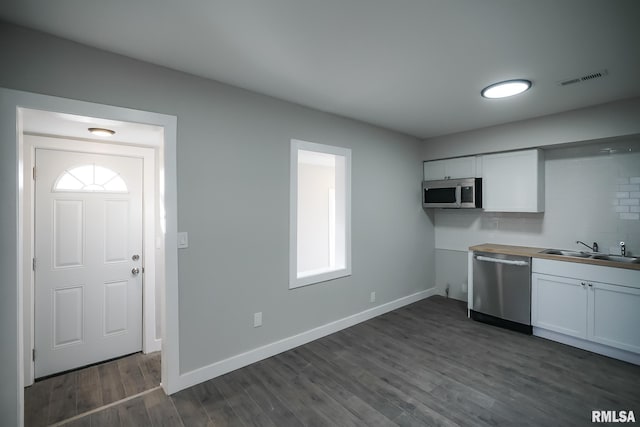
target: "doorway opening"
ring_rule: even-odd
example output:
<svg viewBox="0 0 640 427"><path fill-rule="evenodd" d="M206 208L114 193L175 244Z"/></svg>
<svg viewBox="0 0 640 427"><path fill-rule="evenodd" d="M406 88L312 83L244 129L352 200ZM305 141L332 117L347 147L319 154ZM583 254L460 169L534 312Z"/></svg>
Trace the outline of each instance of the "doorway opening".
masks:
<svg viewBox="0 0 640 427"><path fill-rule="evenodd" d="M159 147L147 141L141 141L140 146L152 148L156 154L157 170L160 178L158 202L163 233L159 243L165 248L164 259L164 283L158 284L159 294L161 349L160 387L169 395L179 389L178 305L177 241L177 194L176 161L177 117L169 115L7 89L0 88L0 147L3 175L2 186L7 198L0 225L3 238L1 268L6 275L7 286L3 288L1 301L5 338L2 353L4 363L0 370L4 379L2 408L9 424L24 425L24 392L26 367L31 364L30 346L25 343L25 338L32 325L24 325L25 294L29 292L30 282L25 280L25 271L31 268L32 260L25 256L25 211L25 186L29 184L31 171L25 168L24 147L24 110L47 111L54 115L72 115L116 122L146 124L160 127L163 141ZM69 139L79 141L90 139L77 135L68 135Z"/></svg>
<svg viewBox="0 0 640 427"><path fill-rule="evenodd" d="M24 170L33 172L25 175L23 206L23 259L33 261L23 266L23 309L24 385L31 386L37 378L48 378L25 392L26 418L34 416L56 421L130 395L160 385L161 315L161 295L164 284L164 211L161 201L163 177L158 159L162 159L163 129L159 126L22 108L21 113ZM37 403L52 385L63 386L84 405L56 412L55 405ZM89 132L96 127L113 130L108 139L98 139ZM91 392L84 390L88 383L94 386ZM46 403L56 402L53 395Z"/></svg>
<svg viewBox="0 0 640 427"><path fill-rule="evenodd" d="M24 297L30 284L24 280L24 272L30 268L32 260L24 256L25 176L32 172L25 170L23 122L23 113L25 109L96 118L106 120L154 125L162 128L163 141L161 147L154 147L159 175L162 180L159 205L162 209L163 241L165 250L164 269L165 284L160 285L161 356L161 386L165 393L170 394L180 390L180 371L178 335L178 261L177 238L177 172L176 167L177 117L169 115L2 88L0 89L0 161L3 178L0 185L6 197L4 209L0 213L1 232L3 237L1 247L0 268L5 276L7 286L3 287L0 301L4 339L1 354L4 362L0 368L3 380L2 399L2 409L7 423L20 426L24 424L24 401L25 367L31 359L25 344ZM153 147L146 141L141 144Z"/></svg>
<svg viewBox="0 0 640 427"><path fill-rule="evenodd" d="M37 378L139 351L150 353L161 349L160 296L164 281L164 244L160 188L162 179L156 158L161 156L163 132L161 127L149 125L22 108L23 160L28 179L24 181L23 218L23 258L33 262L25 264L23 273L24 293L23 305L25 385L30 385ZM90 128L96 127L114 129L115 134L108 140L91 138Z"/></svg>

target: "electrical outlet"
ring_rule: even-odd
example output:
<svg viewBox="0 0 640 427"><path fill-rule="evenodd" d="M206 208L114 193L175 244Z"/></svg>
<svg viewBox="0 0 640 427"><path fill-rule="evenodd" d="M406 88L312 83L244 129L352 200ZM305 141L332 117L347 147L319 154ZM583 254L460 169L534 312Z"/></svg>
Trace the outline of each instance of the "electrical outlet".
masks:
<svg viewBox="0 0 640 427"><path fill-rule="evenodd" d="M370 302L372 303L376 301L376 292L371 292L370 297Z"/></svg>
<svg viewBox="0 0 640 427"><path fill-rule="evenodd" d="M262 326L262 312L256 312L258 313L254 313L254 327L258 327Z"/></svg>

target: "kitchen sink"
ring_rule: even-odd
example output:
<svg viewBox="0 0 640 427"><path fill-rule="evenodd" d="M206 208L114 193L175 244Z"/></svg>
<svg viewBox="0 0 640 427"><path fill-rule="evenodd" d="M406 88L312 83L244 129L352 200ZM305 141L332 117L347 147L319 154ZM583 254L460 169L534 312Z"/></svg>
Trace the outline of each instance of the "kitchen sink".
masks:
<svg viewBox="0 0 640 427"><path fill-rule="evenodd" d="M598 254L591 256L592 259L596 259L612 261L616 262L629 263L640 263L640 257L625 257L618 255L607 255Z"/></svg>
<svg viewBox="0 0 640 427"><path fill-rule="evenodd" d="M540 253L556 255L569 256L574 257L587 258L591 257L591 254L584 252L567 250L553 249L548 249L543 251Z"/></svg>
<svg viewBox="0 0 640 427"><path fill-rule="evenodd" d="M565 256L570 257L587 258L617 262L623 263L640 264L640 257L626 257L618 255L602 254L567 250L555 249L547 249L540 252L540 253L547 254Z"/></svg>

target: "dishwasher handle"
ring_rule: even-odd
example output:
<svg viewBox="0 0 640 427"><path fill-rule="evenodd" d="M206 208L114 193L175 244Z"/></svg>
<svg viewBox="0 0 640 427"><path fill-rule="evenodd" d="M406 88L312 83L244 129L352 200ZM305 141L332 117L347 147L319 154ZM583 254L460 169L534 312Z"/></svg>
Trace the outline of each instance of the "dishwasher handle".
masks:
<svg viewBox="0 0 640 427"><path fill-rule="evenodd" d="M516 266L528 266L529 262L521 260L508 260L489 257L478 255L474 258L480 261L490 262L494 263L511 265Z"/></svg>

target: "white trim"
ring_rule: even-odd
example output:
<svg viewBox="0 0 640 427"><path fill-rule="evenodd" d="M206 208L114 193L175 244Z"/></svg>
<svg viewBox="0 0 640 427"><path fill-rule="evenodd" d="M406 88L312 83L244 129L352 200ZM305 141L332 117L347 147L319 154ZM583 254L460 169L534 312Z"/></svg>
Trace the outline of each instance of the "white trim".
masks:
<svg viewBox="0 0 640 427"><path fill-rule="evenodd" d="M147 354L159 351L161 351L162 347L162 339L160 338L153 338L151 341L146 343L147 347L146 349L143 349L143 353Z"/></svg>
<svg viewBox="0 0 640 427"><path fill-rule="evenodd" d="M178 390L184 389L262 360L347 328L386 313L429 297L436 294L436 288L430 288L363 311L309 330L239 354L226 359L180 375L176 384Z"/></svg>
<svg viewBox="0 0 640 427"><path fill-rule="evenodd" d="M467 298L467 314L470 318L470 312L473 307L473 258L474 254L473 251L468 251L468 274L467 281L468 285L467 292L468 293Z"/></svg>
<svg viewBox="0 0 640 427"><path fill-rule="evenodd" d="M351 149L347 148L314 143L300 140L292 139L290 150L290 226L289 233L290 237L289 254L289 288L292 289L352 275L351 238L351 167ZM311 272L302 276L298 276L297 267L297 219L298 169L298 150L303 150L329 154L344 157L345 161L344 171L345 217L345 265L340 267L317 273Z"/></svg>
<svg viewBox="0 0 640 427"><path fill-rule="evenodd" d="M35 150L39 148L97 154L123 155L143 159L143 187L144 219L143 242L144 266L145 270L143 284L143 331L142 350L145 354L161 350L156 341L156 248L156 186L157 182L156 155L154 148L123 145L112 143L81 141L59 137L49 137L41 135L24 135L24 169L28 171L35 166ZM30 330L25 332L30 340L30 346L25 345L25 387L34 383L34 363L29 355L34 344L34 283L33 270L26 265L24 269L23 281L30 291L23 294L24 308L28 311ZM34 189L35 182L30 179L24 185L23 209L26 214L24 226L29 238L23 240L25 259L34 258L34 220L33 211L35 194Z"/></svg>
<svg viewBox="0 0 640 427"><path fill-rule="evenodd" d="M335 188L329 188L327 196L328 202L328 213L327 211L328 219L328 242L329 264L330 267L334 267L336 263L336 241L335 237L336 223L336 215L335 208L336 202L335 198L336 192Z"/></svg>
<svg viewBox="0 0 640 427"><path fill-rule="evenodd" d="M571 346L613 358L631 363L636 365L640 365L640 354L635 353L601 344L570 336L553 331L536 327L533 327L533 335L539 337L547 339Z"/></svg>
<svg viewBox="0 0 640 427"><path fill-rule="evenodd" d="M6 273L9 286L14 288L3 293L9 296L9 300L5 299L2 307L7 308L17 325L16 335L9 335L8 346L17 346L15 376L10 381L17 381L15 417L6 421L22 426L24 422L23 308L23 271L24 261L22 244L23 192L23 179L24 175L22 130L17 111L20 107L49 111L156 125L164 129L164 144L161 151L160 169L164 174L164 191L160 199L164 201L166 222L165 243L165 266L166 282L161 296L162 348L162 388L169 394L177 391L177 383L179 376L179 329L177 229L177 149L177 117L168 115L68 99L8 89L0 88L0 140L4 146L0 151L0 170L12 171L13 176L3 175L16 191L7 195L9 207L15 203L15 211L0 218L3 236L14 234L12 239L15 251L6 255L3 266L15 263ZM3 402L3 409L12 402Z"/></svg>

